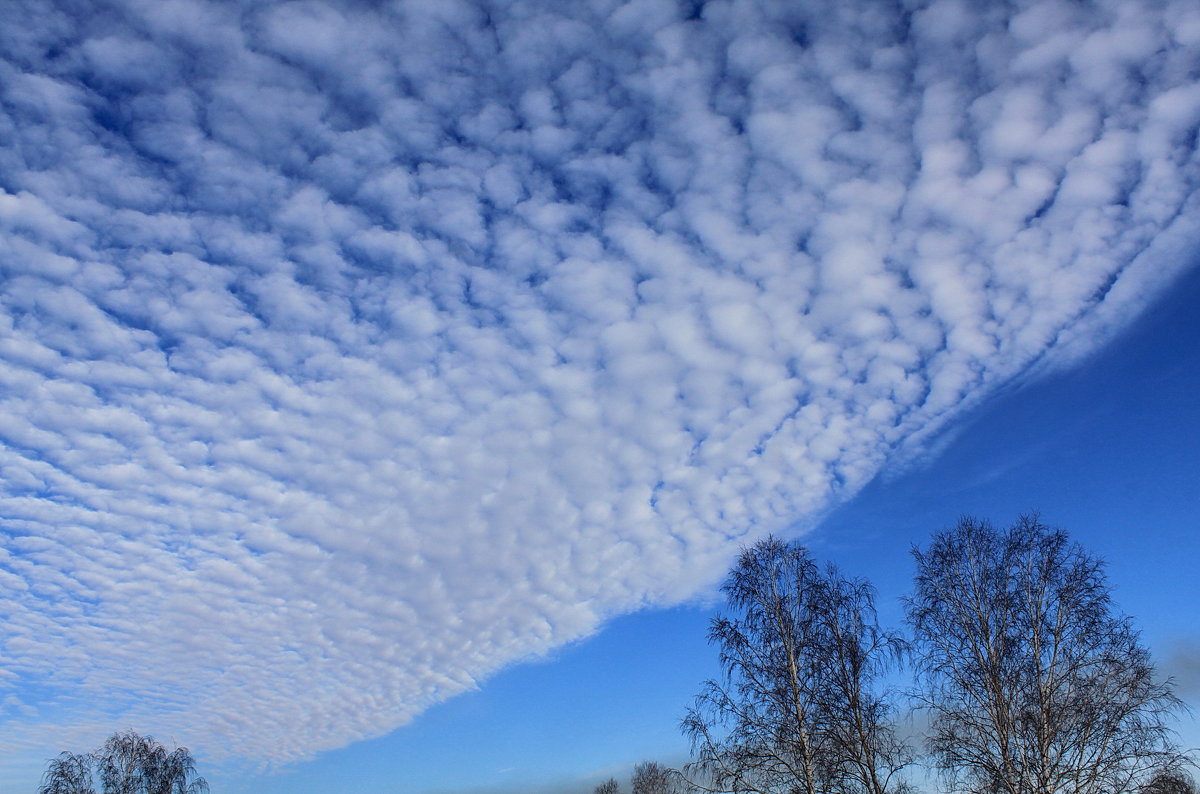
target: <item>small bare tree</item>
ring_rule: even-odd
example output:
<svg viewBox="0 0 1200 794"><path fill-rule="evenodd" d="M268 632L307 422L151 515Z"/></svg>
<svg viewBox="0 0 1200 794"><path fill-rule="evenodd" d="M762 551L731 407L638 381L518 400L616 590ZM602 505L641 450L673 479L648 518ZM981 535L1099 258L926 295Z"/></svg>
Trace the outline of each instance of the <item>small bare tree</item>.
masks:
<svg viewBox="0 0 1200 794"><path fill-rule="evenodd" d="M620 790L618 782L615 779L612 778L596 786L594 790L594 794L619 794Z"/></svg>
<svg viewBox="0 0 1200 794"><path fill-rule="evenodd" d="M969 791L985 794L1118 794L1132 790L1156 768L1172 765L1179 759L1169 740L1166 718L1182 704L1160 680L1130 620L1115 611L1101 561L1033 516L1022 518L1005 533L972 518L963 518L954 528L937 534L927 548L914 551L918 571L908 612L919 646L918 664L924 686L921 697L931 716L930 748L943 772L962 779Z"/></svg>
<svg viewBox="0 0 1200 794"><path fill-rule="evenodd" d="M203 778L197 776L194 762L187 748L182 747L169 750L152 738L127 731L112 735L97 752L88 754L73 754L65 752L50 762L39 789L39 794L96 794L95 777L99 777L101 794L206 794L209 785Z"/></svg>
<svg viewBox="0 0 1200 794"><path fill-rule="evenodd" d="M1162 769L1155 772L1145 784L1141 786L1139 790L1140 794L1200 794L1193 778L1180 767Z"/></svg>
<svg viewBox="0 0 1200 794"><path fill-rule="evenodd" d="M678 776L676 772L654 761L641 762L635 766L631 780L631 786L632 794L679 794Z"/></svg>
<svg viewBox="0 0 1200 794"><path fill-rule="evenodd" d="M64 751L57 758L50 760L39 790L39 794L96 794L92 781L92 756L88 754L75 754Z"/></svg>
<svg viewBox="0 0 1200 794"><path fill-rule="evenodd" d="M722 681L708 681L681 725L691 740L694 760L686 767L692 787L710 791L770 794L889 794L898 788L897 774L909 761L891 726L892 707L876 689L876 681L904 647L898 637L881 629L876 622L872 589L864 582L845 579L833 566L821 570L803 547L770 537L743 552L722 587L734 616L713 619L709 637L718 647L724 675Z"/></svg>

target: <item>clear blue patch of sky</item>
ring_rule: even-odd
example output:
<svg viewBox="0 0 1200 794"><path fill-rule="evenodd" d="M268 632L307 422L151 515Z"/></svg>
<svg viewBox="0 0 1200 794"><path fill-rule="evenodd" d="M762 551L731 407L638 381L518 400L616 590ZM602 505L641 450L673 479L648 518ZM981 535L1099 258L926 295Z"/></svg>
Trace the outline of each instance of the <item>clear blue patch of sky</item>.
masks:
<svg viewBox="0 0 1200 794"><path fill-rule="evenodd" d="M955 426L954 436L935 459L896 475L882 477L824 520L811 540L815 549L876 580L882 593L906 593L911 572L907 549L967 513L1005 526L1024 512L1039 511L1046 523L1067 529L1075 540L1106 559L1118 604L1137 618L1155 640L1198 630L1193 610L1175 608L1200 596L1195 569L1200 560L1200 308L1200 270L1192 270L1156 305L1108 347L1078 367L1001 394Z"/></svg>

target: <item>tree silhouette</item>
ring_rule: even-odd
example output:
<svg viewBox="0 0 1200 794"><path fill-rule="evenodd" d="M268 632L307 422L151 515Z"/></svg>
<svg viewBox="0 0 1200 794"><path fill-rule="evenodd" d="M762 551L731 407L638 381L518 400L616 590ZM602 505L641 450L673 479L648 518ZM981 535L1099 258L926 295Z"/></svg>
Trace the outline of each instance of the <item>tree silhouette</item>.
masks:
<svg viewBox="0 0 1200 794"><path fill-rule="evenodd" d="M618 782L615 779L612 778L596 786L594 790L594 794L619 794L620 790Z"/></svg>
<svg viewBox="0 0 1200 794"><path fill-rule="evenodd" d="M1181 705L1168 684L1157 680L1148 652L1128 619L1115 611L1101 561L1031 515L1003 532L970 517L962 518L954 528L936 534L926 549L914 550L918 571L907 613L916 635L918 667L924 684L921 697L931 716L930 748L943 772L966 782L966 790L983 794L1115 794L1133 790L1157 768L1174 766L1180 757L1170 743L1165 719Z"/></svg>
<svg viewBox="0 0 1200 794"><path fill-rule="evenodd" d="M100 781L100 794L207 794L208 783L196 774L194 760L185 746L169 750L153 738L126 731L110 736L101 748L93 753L75 754L64 752L50 762L38 790L39 794L96 794L95 779Z"/></svg>
<svg viewBox="0 0 1200 794"><path fill-rule="evenodd" d="M95 789L92 784L92 756L88 754L75 754L64 751L56 759L51 759L39 790L39 794L95 794Z"/></svg>
<svg viewBox="0 0 1200 794"><path fill-rule="evenodd" d="M770 537L744 550L722 587L732 616L713 619L709 639L718 646L724 679L707 683L681 725L692 742L694 761L686 767L694 786L713 791L770 794L889 794L899 788L897 773L908 763L907 750L891 728L892 708L874 685L904 647L898 637L877 626L871 586L842 576L834 566L820 568L803 547Z"/></svg>
<svg viewBox="0 0 1200 794"><path fill-rule="evenodd" d="M632 794L675 794L679 791L678 778L678 773L654 761L646 761L636 765L631 778L631 788Z"/></svg>
<svg viewBox="0 0 1200 794"><path fill-rule="evenodd" d="M1139 790L1140 794L1198 794L1198 790L1195 782L1192 777L1180 768L1168 768L1157 771Z"/></svg>

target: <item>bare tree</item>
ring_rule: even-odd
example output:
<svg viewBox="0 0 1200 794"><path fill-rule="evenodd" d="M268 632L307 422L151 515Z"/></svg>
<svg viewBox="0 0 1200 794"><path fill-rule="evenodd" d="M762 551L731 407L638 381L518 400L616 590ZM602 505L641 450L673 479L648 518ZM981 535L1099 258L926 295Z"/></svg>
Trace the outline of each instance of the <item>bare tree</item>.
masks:
<svg viewBox="0 0 1200 794"><path fill-rule="evenodd" d="M648 761L637 764L634 769L631 781L632 794L679 794L678 776L676 772L654 761Z"/></svg>
<svg viewBox="0 0 1200 794"><path fill-rule="evenodd" d="M92 781L92 757L88 754L75 754L64 751L56 759L51 759L43 776L39 794L96 794Z"/></svg>
<svg viewBox="0 0 1200 794"><path fill-rule="evenodd" d="M1115 611L1101 561L1069 541L1065 532L1048 528L1034 516L1024 517L1004 533L970 517L936 536L925 550L914 550L918 571L908 613L918 641L923 703L931 713L930 747L942 771L965 782L970 791L988 794L1115 794L1131 790L1155 768L1177 761L1165 720L1181 704L1168 685L1156 679L1154 668L1129 619Z"/></svg>
<svg viewBox="0 0 1200 794"><path fill-rule="evenodd" d="M828 678L824 689L823 710L829 716L828 727L832 752L826 759L828 790L840 794L890 794L908 789L898 775L912 760L910 749L896 733L894 722L896 709L889 693L879 693L876 684L908 649L897 634L880 628L876 618L873 587L864 580L843 578L832 565L826 572L825 610L828 639L822 650Z"/></svg>
<svg viewBox="0 0 1200 794"><path fill-rule="evenodd" d="M194 761L186 747L169 750L153 738L127 731L112 735L97 752L89 754L73 754L65 752L50 762L39 789L39 794L96 794L94 779L99 777L101 794L204 794L209 791L207 782L196 774Z"/></svg>
<svg viewBox="0 0 1200 794"><path fill-rule="evenodd" d="M1180 768L1164 768L1154 773L1146 783L1139 788L1140 794L1198 794L1198 790L1195 782L1192 777Z"/></svg>
<svg viewBox="0 0 1200 794"><path fill-rule="evenodd" d="M619 794L620 790L618 782L615 779L612 778L599 785L594 789L594 794Z"/></svg>
<svg viewBox="0 0 1200 794"><path fill-rule="evenodd" d="M687 768L693 787L711 791L804 794L888 794L899 787L896 775L907 763L907 754L891 728L892 707L876 689L877 680L904 647L898 637L878 627L870 585L844 578L832 565L822 570L803 547L770 537L743 552L722 588L734 617L716 618L710 628L710 641L718 646L724 674L722 681L708 681L681 725L691 740L694 760Z"/></svg>

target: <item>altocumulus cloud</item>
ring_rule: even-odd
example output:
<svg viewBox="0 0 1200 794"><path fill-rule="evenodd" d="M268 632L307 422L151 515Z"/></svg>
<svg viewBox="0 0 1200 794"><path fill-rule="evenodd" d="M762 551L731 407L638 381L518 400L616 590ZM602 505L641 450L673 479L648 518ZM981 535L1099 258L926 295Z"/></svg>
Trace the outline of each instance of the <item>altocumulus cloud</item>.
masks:
<svg viewBox="0 0 1200 794"><path fill-rule="evenodd" d="M858 489L888 461L1005 381L1101 341L1185 265L1161 241L1197 239L1200 7L1192 0L814 2L638 0L383 3L13 0L0 27L0 380L1 746L16 749L136 724L201 748L284 762L386 731L505 665L590 633L609 614L685 600L716 579L740 539L802 521Z"/></svg>

